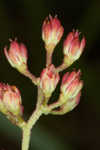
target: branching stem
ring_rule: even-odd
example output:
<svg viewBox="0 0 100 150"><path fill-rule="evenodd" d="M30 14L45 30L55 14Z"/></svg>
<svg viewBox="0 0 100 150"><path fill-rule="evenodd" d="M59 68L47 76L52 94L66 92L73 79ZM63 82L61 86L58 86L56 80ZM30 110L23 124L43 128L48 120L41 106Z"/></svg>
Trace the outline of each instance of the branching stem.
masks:
<svg viewBox="0 0 100 150"><path fill-rule="evenodd" d="M29 119L25 125L22 129L23 133L22 146L22 150L28 150L30 141L31 132L32 128L35 124L42 114L43 113L42 108L42 99L44 98L43 95L43 94L40 88L38 86L38 101L35 111L34 111Z"/></svg>
<svg viewBox="0 0 100 150"><path fill-rule="evenodd" d="M66 64L63 63L55 69L57 70L55 71L60 72L64 70L68 67Z"/></svg>
<svg viewBox="0 0 100 150"><path fill-rule="evenodd" d="M31 79L32 83L35 83L33 84L38 85L38 78L37 78L27 69L24 74L24 75L30 79Z"/></svg>

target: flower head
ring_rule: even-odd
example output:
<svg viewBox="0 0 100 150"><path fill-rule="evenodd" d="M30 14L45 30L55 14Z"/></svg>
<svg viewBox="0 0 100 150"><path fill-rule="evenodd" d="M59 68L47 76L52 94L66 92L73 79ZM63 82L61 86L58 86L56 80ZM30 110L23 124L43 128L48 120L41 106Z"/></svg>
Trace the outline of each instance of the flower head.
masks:
<svg viewBox="0 0 100 150"><path fill-rule="evenodd" d="M67 99L71 99L75 97L77 97L75 96L79 93L83 86L83 82L81 81L80 80L80 71L76 72L74 71L71 73L66 73L63 77L61 87L61 93L63 98Z"/></svg>
<svg viewBox="0 0 100 150"><path fill-rule="evenodd" d="M50 52L54 51L53 50L60 40L63 34L64 30L58 18L56 17L53 18L52 16L49 16L49 18L46 18L43 23L42 30L42 38L45 43L46 50L48 50Z"/></svg>
<svg viewBox="0 0 100 150"><path fill-rule="evenodd" d="M14 86L6 85L2 83L0 83L0 111L4 113L5 114L11 113L12 114L16 116L18 115L22 115L23 111L23 106L21 104L21 98L19 90Z"/></svg>
<svg viewBox="0 0 100 150"><path fill-rule="evenodd" d="M43 91L43 92L45 95L45 97L50 97L52 93L55 89L57 85L57 83L58 83L60 78L59 75L55 70L55 68L53 64L48 67L44 69L43 70L40 76L40 86Z"/></svg>
<svg viewBox="0 0 100 150"><path fill-rule="evenodd" d="M83 51L85 46L86 40L85 42L85 38L84 36L80 42L79 37L79 33L77 30L76 32L74 31L72 32L70 32L66 38L64 42L63 48L64 56L64 63L65 63L69 66L70 65L79 58Z"/></svg>
<svg viewBox="0 0 100 150"><path fill-rule="evenodd" d="M4 51L5 55L9 62L11 66L17 69L18 71L23 72L24 72L24 71L27 67L27 58L28 58L27 54L27 50L24 44L20 43L22 44L17 44L19 43L15 40L16 41L11 41L9 50L7 52L7 48L4 48Z"/></svg>

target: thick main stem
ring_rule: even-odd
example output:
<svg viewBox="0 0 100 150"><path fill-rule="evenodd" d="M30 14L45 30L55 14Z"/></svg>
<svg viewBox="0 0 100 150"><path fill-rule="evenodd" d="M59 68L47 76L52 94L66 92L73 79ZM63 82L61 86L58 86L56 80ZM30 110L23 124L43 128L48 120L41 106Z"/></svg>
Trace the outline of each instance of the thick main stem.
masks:
<svg viewBox="0 0 100 150"><path fill-rule="evenodd" d="M43 98L43 94L40 88L38 86L38 100L37 105L35 111L34 111L29 119L23 128L22 127L23 133L22 146L22 150L28 150L30 141L31 131L32 128L35 124L42 114L43 113L42 110L42 101L44 97Z"/></svg>
<svg viewBox="0 0 100 150"><path fill-rule="evenodd" d="M42 111L37 109L36 111L35 109L35 111L32 115L28 121L26 125L23 129L23 133L22 146L22 150L28 150L30 141L31 131L32 128L35 124L39 118L42 114Z"/></svg>
<svg viewBox="0 0 100 150"><path fill-rule="evenodd" d="M33 113L28 121L27 126L31 131L32 128L35 124L42 114L42 112L41 107L37 109L36 109L34 113Z"/></svg>
<svg viewBox="0 0 100 150"><path fill-rule="evenodd" d="M28 150L30 141L31 131L30 129L24 128L23 131L22 145L22 150Z"/></svg>

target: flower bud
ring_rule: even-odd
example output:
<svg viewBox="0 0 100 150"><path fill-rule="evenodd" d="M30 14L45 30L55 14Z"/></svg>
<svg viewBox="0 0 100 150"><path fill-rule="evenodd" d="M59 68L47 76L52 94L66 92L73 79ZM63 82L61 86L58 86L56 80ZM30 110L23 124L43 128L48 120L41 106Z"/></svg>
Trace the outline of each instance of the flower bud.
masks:
<svg viewBox="0 0 100 150"><path fill-rule="evenodd" d="M71 99L75 97L77 97L75 96L79 93L83 86L83 82L81 81L80 80L80 71L76 72L74 71L71 73L67 73L63 76L62 80L61 89L61 93L63 96L63 98L67 99Z"/></svg>
<svg viewBox="0 0 100 150"><path fill-rule="evenodd" d="M9 113L15 116L22 115L23 111L23 106L21 104L21 98L19 90L14 86L7 85L0 83L0 111L5 114L8 115L9 115Z"/></svg>
<svg viewBox="0 0 100 150"><path fill-rule="evenodd" d="M49 18L46 18L43 23L42 30L42 38L45 43L46 50L50 52L54 51L53 50L60 40L63 34L64 30L63 26L61 26L61 24L58 18L56 17L53 18L52 16L49 16Z"/></svg>
<svg viewBox="0 0 100 150"><path fill-rule="evenodd" d="M72 32L70 32L66 38L64 42L63 48L64 56L64 63L69 66L75 61L78 59L79 59L79 58L82 53L85 46L86 40L85 42L85 37L83 37L80 43L79 37L79 33L77 30L76 32L74 31Z"/></svg>
<svg viewBox="0 0 100 150"><path fill-rule="evenodd" d="M5 55L9 62L11 66L15 68L20 72L22 73L26 70L27 66L27 58L28 58L27 54L27 50L24 44L20 43L22 44L18 44L16 40L15 41L11 41L9 50L7 52L7 48L4 48L4 51Z"/></svg>
<svg viewBox="0 0 100 150"><path fill-rule="evenodd" d="M59 75L55 70L55 68L53 64L44 69L43 70L40 76L40 86L43 91L43 92L45 96L46 97L50 97L52 93L55 89L57 85L57 83L58 83L60 78Z"/></svg>
<svg viewBox="0 0 100 150"><path fill-rule="evenodd" d="M79 103L81 94L81 92L79 92L74 98L70 99L67 100L66 103L63 104L60 109L61 113L65 114L66 113L73 110Z"/></svg>

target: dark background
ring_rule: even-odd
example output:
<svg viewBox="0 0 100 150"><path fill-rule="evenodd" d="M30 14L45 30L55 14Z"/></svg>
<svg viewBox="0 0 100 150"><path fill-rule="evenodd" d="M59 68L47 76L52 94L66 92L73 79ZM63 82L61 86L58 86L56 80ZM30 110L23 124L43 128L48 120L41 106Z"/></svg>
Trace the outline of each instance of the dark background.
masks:
<svg viewBox="0 0 100 150"><path fill-rule="evenodd" d="M53 58L53 62L56 66L60 64L63 57L62 52L62 48L63 40L66 36L73 28L78 29L86 38L86 47L83 54L78 61L73 64L69 69L70 71L74 68L80 68L82 72L82 78L84 81L84 86L82 95L80 103L73 111L63 116L54 116L50 115L46 116L42 116L32 131L32 137L30 146L30 150L93 150L100 149L100 84L100 0L65 0L67 1L61 0L36 0L38 1L30 0L0 0L0 81L11 84L11 85L15 85L20 89L22 96L24 108L24 117L27 119L31 114L34 107L35 109L37 91L35 86L31 82L30 80L20 74L14 69L9 65L3 53L3 49L5 45L9 45L9 38L13 39L17 37L19 42L23 42L27 46L28 50L29 57L28 64L31 71L33 73L38 77L43 67L45 67L45 54L44 45L42 41L41 34L41 28L44 18L50 14L53 15L57 14L63 25L65 30L64 35L61 41L55 50ZM19 150L21 146L21 130L17 127L13 125L0 113L0 150ZM67 70L62 73L63 75Z"/></svg>

